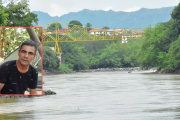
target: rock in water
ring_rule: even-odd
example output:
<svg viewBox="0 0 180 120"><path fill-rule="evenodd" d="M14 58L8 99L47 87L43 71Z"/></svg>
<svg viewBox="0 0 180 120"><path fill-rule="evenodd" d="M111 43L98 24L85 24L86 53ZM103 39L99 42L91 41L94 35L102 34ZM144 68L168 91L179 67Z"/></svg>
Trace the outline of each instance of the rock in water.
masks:
<svg viewBox="0 0 180 120"><path fill-rule="evenodd" d="M44 90L43 93L43 95L53 95L57 93L51 90Z"/></svg>

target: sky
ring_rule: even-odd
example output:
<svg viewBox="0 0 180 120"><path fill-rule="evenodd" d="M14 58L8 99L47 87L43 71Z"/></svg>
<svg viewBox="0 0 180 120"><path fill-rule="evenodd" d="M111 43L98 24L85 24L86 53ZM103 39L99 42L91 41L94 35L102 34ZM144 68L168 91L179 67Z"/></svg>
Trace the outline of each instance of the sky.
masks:
<svg viewBox="0 0 180 120"><path fill-rule="evenodd" d="M84 9L97 10L102 10L106 11L110 10L117 11L122 11L129 12L136 11L142 8L147 8L152 9L157 8L168 7L177 6L180 1L180 0L29 0L29 6L31 11L40 11L45 12L52 16L61 16L70 12L76 12L80 11Z"/></svg>

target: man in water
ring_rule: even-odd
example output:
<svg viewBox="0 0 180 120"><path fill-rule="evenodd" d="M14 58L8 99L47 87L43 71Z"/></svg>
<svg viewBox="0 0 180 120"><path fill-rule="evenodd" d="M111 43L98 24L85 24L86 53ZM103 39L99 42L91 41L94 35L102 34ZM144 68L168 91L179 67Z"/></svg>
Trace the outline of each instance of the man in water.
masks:
<svg viewBox="0 0 180 120"><path fill-rule="evenodd" d="M27 89L29 88L30 92L30 94L37 94L37 87L38 73L36 69L32 66L30 65L31 61L35 59L36 56L37 46L35 42L31 40L26 40L28 41L23 42L20 47L18 52L18 56L19 56L18 60L7 61L0 66L0 94L24 94Z"/></svg>

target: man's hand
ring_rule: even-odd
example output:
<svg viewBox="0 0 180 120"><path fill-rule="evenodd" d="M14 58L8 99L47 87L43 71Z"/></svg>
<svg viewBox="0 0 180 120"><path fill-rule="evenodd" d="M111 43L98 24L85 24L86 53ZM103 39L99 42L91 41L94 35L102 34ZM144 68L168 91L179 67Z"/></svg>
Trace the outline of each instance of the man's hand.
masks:
<svg viewBox="0 0 180 120"><path fill-rule="evenodd" d="M1 83L0 84L0 93L1 95L1 91L5 84Z"/></svg>
<svg viewBox="0 0 180 120"><path fill-rule="evenodd" d="M30 89L30 94L37 94L37 89Z"/></svg>

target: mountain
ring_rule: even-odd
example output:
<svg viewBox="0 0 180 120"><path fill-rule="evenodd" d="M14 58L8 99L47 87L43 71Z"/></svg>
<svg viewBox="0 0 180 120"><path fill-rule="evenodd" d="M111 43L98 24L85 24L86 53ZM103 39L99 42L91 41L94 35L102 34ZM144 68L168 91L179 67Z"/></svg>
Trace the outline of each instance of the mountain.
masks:
<svg viewBox="0 0 180 120"><path fill-rule="evenodd" d="M91 24L93 28L101 28L105 26L107 26L111 28L111 29L118 28L141 28L146 27L150 25L153 27L158 23L163 22L167 22L171 17L171 13L174 8L175 7L164 7L166 8L150 9L143 8L137 11L133 12L121 12L123 11L116 12L111 10L107 11L99 10L91 10L85 9L81 11L77 12L72 12L68 14L64 15L60 17L53 17L46 13L38 11L33 11L33 13L37 14L39 20L38 25L43 25L48 24L53 22L57 22L68 23L72 20L76 20L80 21L83 25L84 26L86 26L87 22Z"/></svg>

